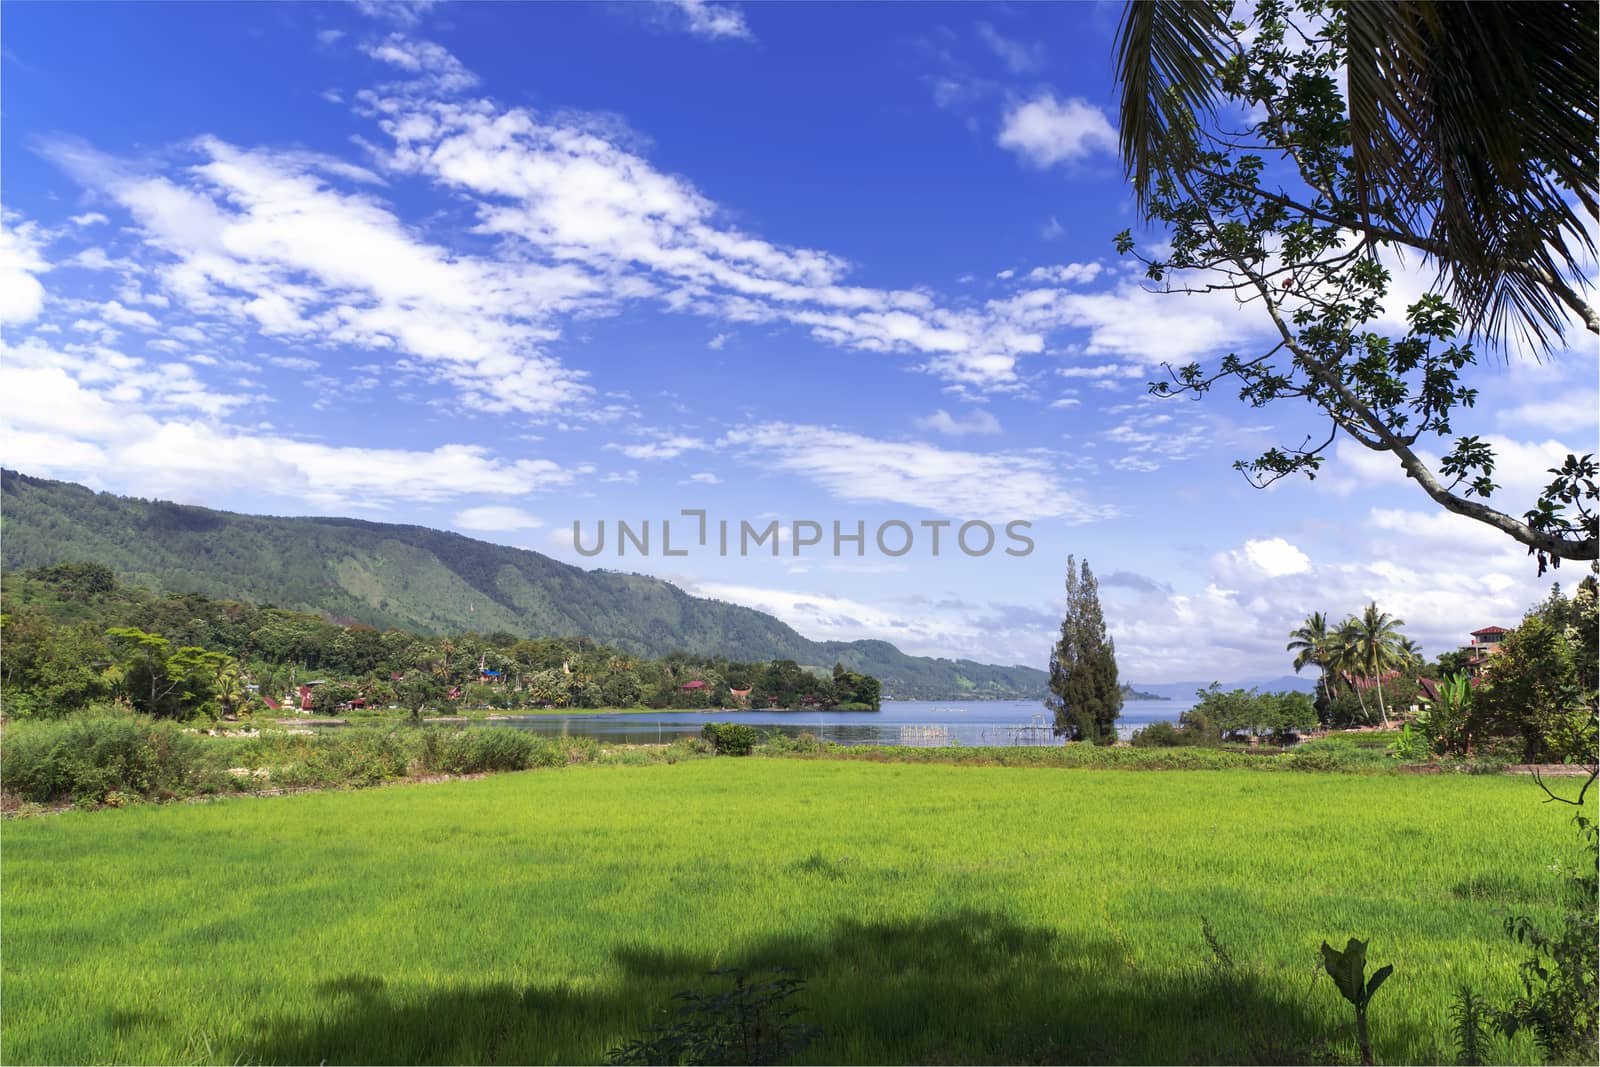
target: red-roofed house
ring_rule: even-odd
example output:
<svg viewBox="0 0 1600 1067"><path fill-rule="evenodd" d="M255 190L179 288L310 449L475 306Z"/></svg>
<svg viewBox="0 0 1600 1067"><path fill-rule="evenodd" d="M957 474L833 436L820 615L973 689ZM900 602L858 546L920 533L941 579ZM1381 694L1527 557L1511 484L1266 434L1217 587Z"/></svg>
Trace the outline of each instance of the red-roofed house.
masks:
<svg viewBox="0 0 1600 1067"><path fill-rule="evenodd" d="M707 688L707 683L701 680L693 680L682 684L679 688L686 691L700 690Z"/></svg>
<svg viewBox="0 0 1600 1067"><path fill-rule="evenodd" d="M1497 626L1488 626L1471 632L1471 643L1459 649L1470 657L1464 662L1470 679L1476 679L1483 665L1487 662L1488 656L1498 651L1501 643L1510 631L1505 628Z"/></svg>
<svg viewBox="0 0 1600 1067"><path fill-rule="evenodd" d="M1346 675L1344 680L1355 689L1365 693L1372 692L1379 684L1378 680L1366 675ZM1381 682L1388 683L1401 676L1402 671L1392 670L1381 675Z"/></svg>

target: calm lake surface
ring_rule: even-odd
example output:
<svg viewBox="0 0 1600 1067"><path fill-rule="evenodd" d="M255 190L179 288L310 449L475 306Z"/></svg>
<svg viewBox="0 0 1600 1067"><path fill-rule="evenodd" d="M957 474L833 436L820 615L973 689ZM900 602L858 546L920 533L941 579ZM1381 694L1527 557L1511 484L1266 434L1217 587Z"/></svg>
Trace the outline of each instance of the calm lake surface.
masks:
<svg viewBox="0 0 1600 1067"><path fill-rule="evenodd" d="M706 722L738 722L795 736L806 731L824 740L840 743L907 746L984 745L1060 745L1050 732L1051 719L1040 703L1023 701L920 702L884 702L881 712L674 712L517 716L476 725L508 725L545 735L592 737L619 744L659 743L698 734ZM1126 702L1118 725L1123 737L1155 721L1176 721L1181 712L1193 704L1191 700Z"/></svg>

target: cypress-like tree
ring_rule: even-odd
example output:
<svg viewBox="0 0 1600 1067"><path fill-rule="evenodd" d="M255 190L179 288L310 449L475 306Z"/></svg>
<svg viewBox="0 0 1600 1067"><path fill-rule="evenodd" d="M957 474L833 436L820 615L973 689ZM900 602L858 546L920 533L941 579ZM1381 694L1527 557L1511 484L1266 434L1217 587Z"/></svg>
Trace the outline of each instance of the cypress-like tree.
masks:
<svg viewBox="0 0 1600 1067"><path fill-rule="evenodd" d="M1080 565L1069 555L1066 583L1066 608L1059 639L1051 653L1049 685L1051 692L1044 705L1054 713L1056 734L1072 739L1101 744L1113 744L1117 738L1115 724L1122 706L1113 641L1107 633L1098 594L1098 585L1086 560Z"/></svg>

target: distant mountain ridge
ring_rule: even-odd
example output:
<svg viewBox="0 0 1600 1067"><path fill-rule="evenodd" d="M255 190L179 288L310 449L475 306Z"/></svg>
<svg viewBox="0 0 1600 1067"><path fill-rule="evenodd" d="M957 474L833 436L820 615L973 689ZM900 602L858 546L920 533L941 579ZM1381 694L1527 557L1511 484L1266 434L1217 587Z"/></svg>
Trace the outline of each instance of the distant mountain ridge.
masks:
<svg viewBox="0 0 1600 1067"><path fill-rule="evenodd" d="M1035 699L1045 695L1047 675L1035 668L906 655L886 640L813 642L771 615L739 605L695 597L658 578L602 570L588 571L535 553L427 528L344 518L291 518L255 516L96 492L80 485L0 470L0 541L5 569L27 569L76 559L103 563L129 581L162 592L190 592L320 613L340 620L433 633L469 630L531 636L583 636L641 655L658 657L677 650L744 660L792 659L803 665L828 668L835 663L880 679L886 699Z"/></svg>

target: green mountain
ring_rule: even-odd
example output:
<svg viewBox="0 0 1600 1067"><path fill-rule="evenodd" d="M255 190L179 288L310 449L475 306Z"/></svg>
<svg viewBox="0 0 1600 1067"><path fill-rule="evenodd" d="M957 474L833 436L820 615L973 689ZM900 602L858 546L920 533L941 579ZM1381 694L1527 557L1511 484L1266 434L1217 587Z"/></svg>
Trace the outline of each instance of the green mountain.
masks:
<svg viewBox="0 0 1600 1067"><path fill-rule="evenodd" d="M813 642L770 615L746 607L691 596L669 583L648 576L574 567L529 550L501 546L430 528L346 519L251 516L93 491L83 486L4 471L0 473L0 545L5 569L26 569L79 559L108 565L125 580L164 593L190 592L319 613L334 619L433 633L470 630L534 637L584 636L647 657L680 651L752 661L789 658L805 666L829 668L835 663L881 679L886 699L1033 699L1044 695L1046 675L1039 669L905 655L887 641Z"/></svg>

